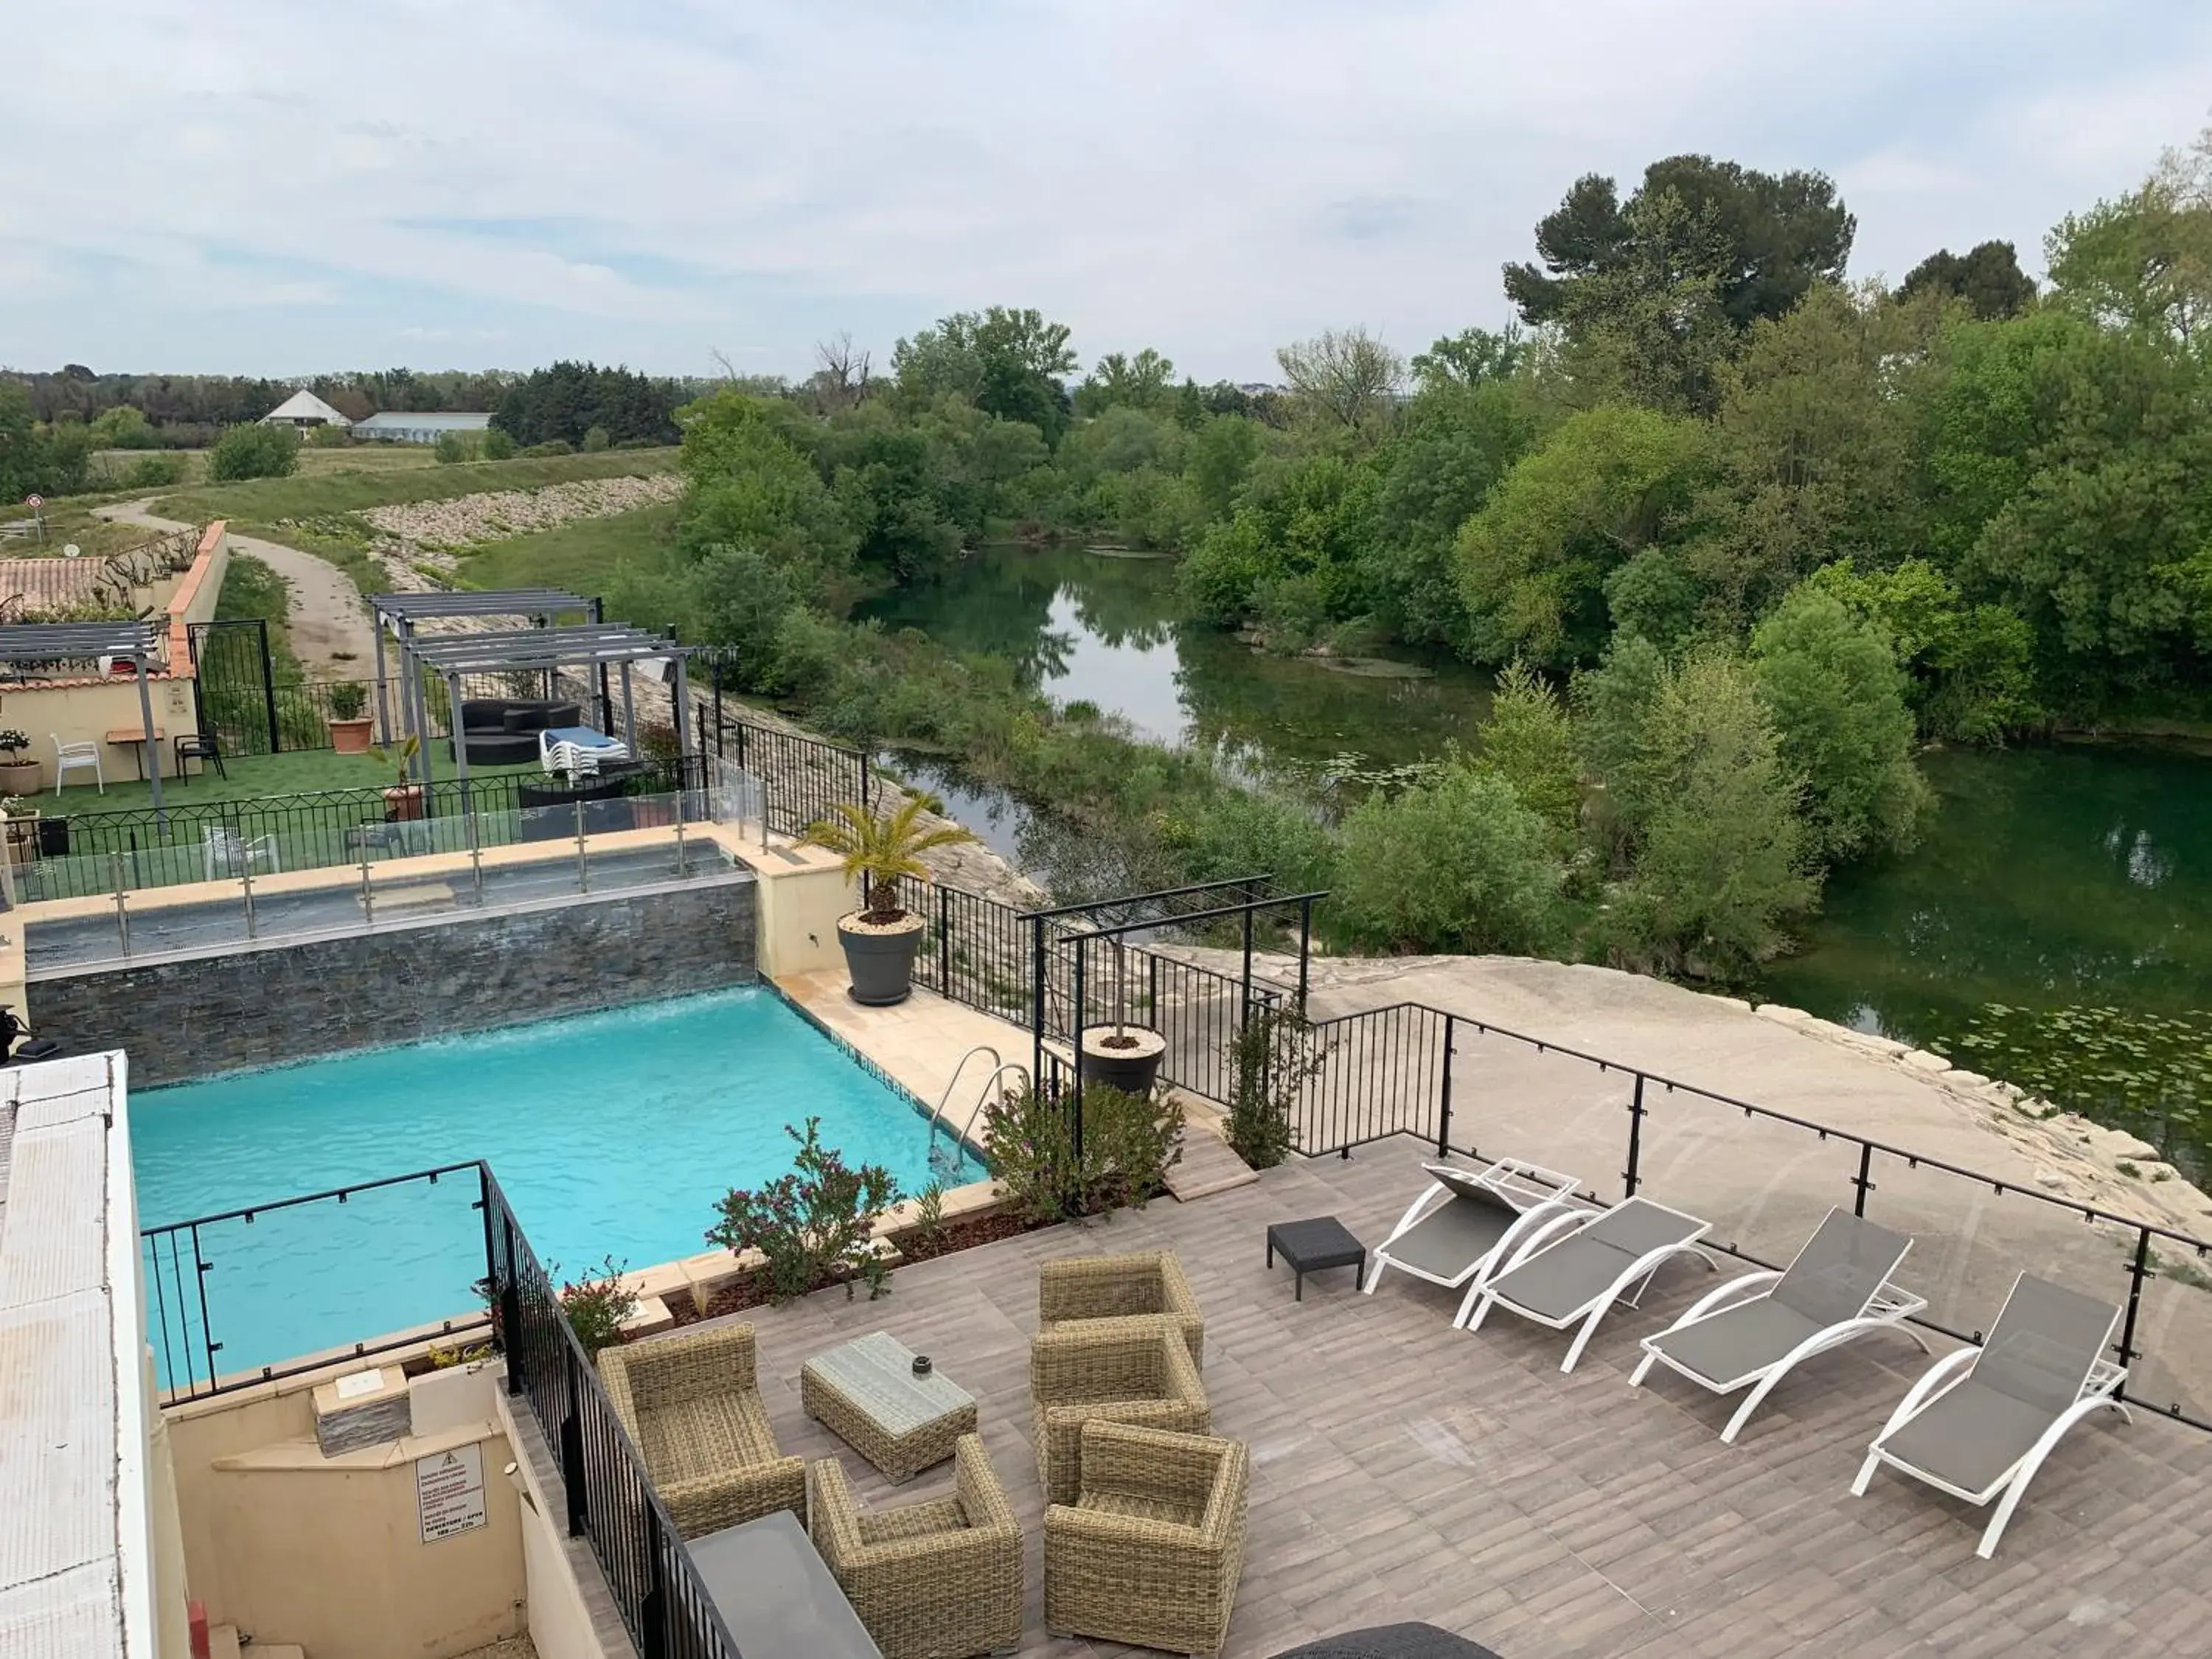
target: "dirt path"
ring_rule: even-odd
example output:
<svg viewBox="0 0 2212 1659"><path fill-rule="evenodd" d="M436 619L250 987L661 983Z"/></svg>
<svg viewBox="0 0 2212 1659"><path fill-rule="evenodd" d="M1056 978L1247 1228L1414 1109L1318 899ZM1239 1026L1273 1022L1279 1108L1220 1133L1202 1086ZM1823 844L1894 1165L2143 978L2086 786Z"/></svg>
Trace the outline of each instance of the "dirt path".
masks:
<svg viewBox="0 0 2212 1659"><path fill-rule="evenodd" d="M374 649L373 626L368 608L352 581L335 566L314 556L280 544L233 532L227 538L233 554L247 554L270 566L285 583L289 600L288 624L291 646L310 680L360 679L372 670ZM191 528L185 523L157 516L148 510L154 497L94 508L98 517L166 532Z"/></svg>

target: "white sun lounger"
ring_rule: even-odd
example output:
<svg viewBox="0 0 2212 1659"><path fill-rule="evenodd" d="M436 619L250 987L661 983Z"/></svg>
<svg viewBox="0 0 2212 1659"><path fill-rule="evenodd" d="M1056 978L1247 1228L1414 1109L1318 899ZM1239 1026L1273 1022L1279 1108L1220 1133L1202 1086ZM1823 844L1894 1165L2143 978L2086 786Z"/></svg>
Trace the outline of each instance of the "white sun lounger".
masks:
<svg viewBox="0 0 2212 1659"><path fill-rule="evenodd" d="M1431 1182L1416 1196L1389 1237L1372 1252L1362 1292L1371 1295L1385 1268L1395 1268L1425 1280L1456 1290L1480 1273L1533 1217L1538 1219L1570 1208L1577 1182L1573 1176L1508 1158L1474 1170L1442 1163L1422 1165Z"/></svg>
<svg viewBox="0 0 2212 1659"><path fill-rule="evenodd" d="M1966 1346L1943 1358L1921 1376L1873 1442L1850 1490L1863 1497L1878 1466L1886 1464L1972 1504L1998 1503L1978 1546L1977 1555L1990 1559L2029 1482L2065 1434L2085 1416L2107 1407L2131 1423L2131 1413L2112 1396L2126 1377L2124 1368L2103 1357L2122 1313L2120 1307L2023 1273L2017 1278L1982 1347Z"/></svg>
<svg viewBox="0 0 2212 1659"><path fill-rule="evenodd" d="M1784 1271L1759 1271L1731 1280L1707 1294L1663 1331L1643 1340L1644 1356L1628 1381L1640 1386L1655 1364L1662 1364L1722 1395L1748 1387L1750 1391L1721 1433L1722 1441L1732 1443L1766 1395L1798 1363L1873 1330L1899 1329L1926 1352L1928 1344L1904 1322L1925 1309L1925 1299L1901 1290L1891 1281L1913 1243L1911 1238L1833 1208Z"/></svg>
<svg viewBox="0 0 2212 1659"><path fill-rule="evenodd" d="M1470 1331L1477 1330L1492 1306L1500 1306L1554 1330L1581 1325L1559 1368L1571 1372L1605 1313L1618 1300L1635 1306L1656 1269L1677 1254L1690 1253L1717 1272L1717 1263L1697 1245L1711 1224L1638 1196L1601 1212L1560 1211L1540 1219L1489 1270L1473 1281L1455 1323Z"/></svg>

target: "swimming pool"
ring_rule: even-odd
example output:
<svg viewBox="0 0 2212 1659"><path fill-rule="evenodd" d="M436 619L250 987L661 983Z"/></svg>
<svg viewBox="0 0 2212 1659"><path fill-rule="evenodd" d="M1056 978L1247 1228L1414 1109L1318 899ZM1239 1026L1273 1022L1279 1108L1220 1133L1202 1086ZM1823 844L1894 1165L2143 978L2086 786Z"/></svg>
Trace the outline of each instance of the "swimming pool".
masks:
<svg viewBox="0 0 2212 1659"><path fill-rule="evenodd" d="M933 1164L927 1122L908 1097L863 1068L769 989L751 987L425 1042L363 1051L146 1091L132 1099L132 1146L142 1226L150 1227L473 1158L487 1160L541 1259L572 1279L611 1256L634 1268L701 1253L725 1190L758 1185L790 1169L793 1147L783 1127L819 1115L823 1141L854 1164L883 1163L905 1194L981 1178L972 1156L952 1158L941 1138ZM222 1344L215 1367L225 1375L475 1310L484 1249L473 1175L389 1188L201 1229L209 1334ZM186 1246L182 1277L149 1267L149 1321L198 1345L201 1322Z"/></svg>

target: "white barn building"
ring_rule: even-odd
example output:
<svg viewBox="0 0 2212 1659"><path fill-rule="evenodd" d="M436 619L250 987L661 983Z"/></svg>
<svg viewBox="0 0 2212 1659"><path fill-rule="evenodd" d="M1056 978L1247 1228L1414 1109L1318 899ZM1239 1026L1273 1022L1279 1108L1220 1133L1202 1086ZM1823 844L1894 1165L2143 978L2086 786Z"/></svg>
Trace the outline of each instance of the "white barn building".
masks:
<svg viewBox="0 0 2212 1659"><path fill-rule="evenodd" d="M325 426L346 428L352 424L341 412L313 394L303 389L296 392L289 398L261 418L259 423L288 426L299 429Z"/></svg>
<svg viewBox="0 0 2212 1659"><path fill-rule="evenodd" d="M379 413L353 425L354 436L380 441L428 445L447 433L464 434L480 434L488 429L492 416L487 412L412 412L394 411Z"/></svg>

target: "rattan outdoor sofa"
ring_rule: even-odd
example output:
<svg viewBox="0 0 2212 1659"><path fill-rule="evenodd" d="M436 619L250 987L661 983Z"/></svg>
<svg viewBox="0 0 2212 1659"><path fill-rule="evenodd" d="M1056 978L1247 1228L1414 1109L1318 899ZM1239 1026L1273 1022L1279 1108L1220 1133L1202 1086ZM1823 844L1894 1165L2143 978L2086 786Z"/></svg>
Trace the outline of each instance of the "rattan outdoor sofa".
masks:
<svg viewBox="0 0 2212 1659"><path fill-rule="evenodd" d="M955 1485L950 1495L871 1513L859 1510L840 1462L820 1460L810 1469L811 1533L816 1547L885 1659L955 1659L1013 1649L1019 1644L1024 1620L1023 1535L978 1435L961 1436L955 1449Z"/></svg>
<svg viewBox="0 0 2212 1659"><path fill-rule="evenodd" d="M1094 1420L1082 1429L1082 1481L1074 1502L1048 1506L1044 1521L1044 1588L1046 1626L1054 1636L1082 1636L1188 1654L1213 1654L1224 1643L1242 1570L1249 1500L1249 1455L1242 1443Z"/></svg>
<svg viewBox="0 0 2212 1659"><path fill-rule="evenodd" d="M647 1474L683 1537L697 1538L786 1508L805 1519L806 1483L804 1461L780 1455L756 1382L754 1329L743 1323L607 1347L596 1360L611 1402L645 1460Z"/></svg>
<svg viewBox="0 0 2212 1659"><path fill-rule="evenodd" d="M1162 1316L1085 1321L1040 1334L1032 1340L1030 1371L1034 1438L1040 1478L1048 1503L1073 1503L1079 1489L1083 1428L1088 1421L1105 1420L1188 1433L1206 1434L1212 1424L1203 1385L1176 1321Z"/></svg>
<svg viewBox="0 0 2212 1659"><path fill-rule="evenodd" d="M1170 1250L1054 1259L1042 1264L1039 1280L1039 1316L1042 1329L1051 1330L1091 1319L1151 1315L1171 1317L1183 1331L1194 1365L1203 1370L1204 1316L1176 1255Z"/></svg>

